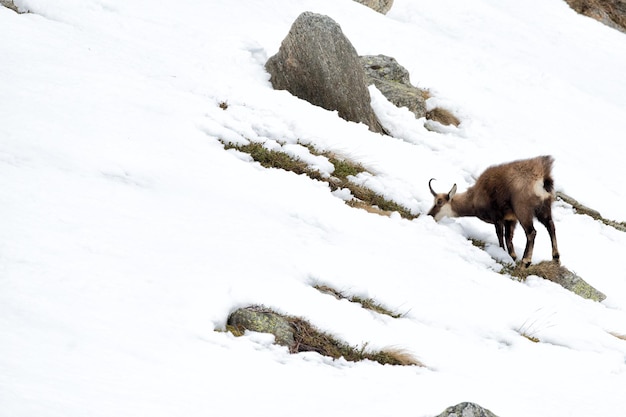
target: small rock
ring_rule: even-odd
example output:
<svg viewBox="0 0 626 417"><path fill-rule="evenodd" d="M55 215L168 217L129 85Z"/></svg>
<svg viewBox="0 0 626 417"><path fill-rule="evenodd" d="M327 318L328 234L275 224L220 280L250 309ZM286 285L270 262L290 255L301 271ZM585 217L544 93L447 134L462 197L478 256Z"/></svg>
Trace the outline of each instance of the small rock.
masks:
<svg viewBox="0 0 626 417"><path fill-rule="evenodd" d="M10 9L18 13L20 13L20 11L16 5L15 5L13 0L0 0L0 5Z"/></svg>
<svg viewBox="0 0 626 417"><path fill-rule="evenodd" d="M468 402L464 402L448 408L444 412L436 417L498 417L490 411L474 403Z"/></svg>
<svg viewBox="0 0 626 417"><path fill-rule="evenodd" d="M237 309L228 316L227 325L232 326L241 331L247 330L264 333L269 333L275 336L276 343L292 348L295 346L295 342L294 335L295 331L287 319L279 315L261 307L249 307Z"/></svg>
<svg viewBox="0 0 626 417"><path fill-rule="evenodd" d="M391 8L393 4L393 0L355 0L355 1L368 7L382 14L386 14Z"/></svg>

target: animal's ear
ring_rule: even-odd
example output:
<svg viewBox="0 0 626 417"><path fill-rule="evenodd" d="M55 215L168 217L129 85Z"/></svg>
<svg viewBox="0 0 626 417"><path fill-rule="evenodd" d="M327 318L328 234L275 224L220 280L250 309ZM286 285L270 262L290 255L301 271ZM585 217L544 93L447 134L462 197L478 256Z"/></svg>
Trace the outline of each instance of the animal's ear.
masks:
<svg viewBox="0 0 626 417"><path fill-rule="evenodd" d="M448 194L448 200L451 200L454 196L456 193L457 189L457 185L455 183L452 188Z"/></svg>

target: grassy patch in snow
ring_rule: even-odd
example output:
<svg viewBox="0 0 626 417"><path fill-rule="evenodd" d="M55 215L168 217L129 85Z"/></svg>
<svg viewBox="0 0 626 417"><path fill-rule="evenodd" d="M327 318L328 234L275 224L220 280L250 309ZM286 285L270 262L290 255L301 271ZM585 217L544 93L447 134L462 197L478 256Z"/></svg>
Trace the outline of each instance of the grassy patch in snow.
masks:
<svg viewBox="0 0 626 417"><path fill-rule="evenodd" d="M390 348L377 351L367 351L367 343L360 348L352 346L340 341L332 336L318 330L308 322L300 318L289 317L289 320L296 330L296 352L314 351L326 356L336 359L343 357L345 360L355 362L365 360L369 360L377 362L384 365L410 365L423 366L423 364L414 358L408 352L395 348Z"/></svg>
<svg viewBox="0 0 626 417"><path fill-rule="evenodd" d="M312 179L326 182L332 191L343 189L349 190L353 198L345 202L350 206L364 209L375 214L388 215L396 211L402 217L410 220L419 217L405 207L384 197L368 188L354 183L350 178L366 171L360 164L339 157L329 152L320 152L310 145L306 146L311 154L327 158L334 168L332 176L326 178L317 170L312 168L304 161L279 150L266 148L263 143L255 142L250 142L246 145L234 144L222 141L225 149L233 149L250 155L254 161L259 162L263 167L281 169L299 174L305 174Z"/></svg>
<svg viewBox="0 0 626 417"><path fill-rule="evenodd" d="M623 232L626 232L626 222L620 222L604 218L599 212L584 205L566 194L561 192L557 192L557 199L558 199L572 206L575 213L589 216L596 220L600 221L605 224Z"/></svg>
<svg viewBox="0 0 626 417"><path fill-rule="evenodd" d="M343 358L348 361L354 362L366 360L374 361L384 365L407 365L424 366L421 362L416 359L409 353L401 349L393 347L380 350L367 350L367 343L360 347L351 346L328 334L321 331L304 319L297 317L280 314L264 306L251 306L243 309L238 309L229 316L225 330L238 337L244 335L246 330L275 334L277 343L286 345L291 353L314 352L336 359Z"/></svg>
<svg viewBox="0 0 626 417"><path fill-rule="evenodd" d="M384 306L373 299L369 298L364 298L356 296L348 296L341 292L333 288L326 285L314 285L314 288L323 293L331 295L338 299L345 299L351 302L358 303L364 308L371 311L394 318L401 318L404 314L397 313Z"/></svg>

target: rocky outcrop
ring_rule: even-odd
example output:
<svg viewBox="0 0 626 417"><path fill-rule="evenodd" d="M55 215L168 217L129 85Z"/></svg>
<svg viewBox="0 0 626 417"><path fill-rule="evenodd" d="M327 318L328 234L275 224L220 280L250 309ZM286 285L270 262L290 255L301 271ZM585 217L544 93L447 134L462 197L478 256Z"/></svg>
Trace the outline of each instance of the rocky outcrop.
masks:
<svg viewBox="0 0 626 417"><path fill-rule="evenodd" d="M228 318L227 325L241 332L247 330L264 333L274 334L276 343L290 348L291 350L296 344L294 336L295 330L287 319L269 310L258 307L249 307L235 310Z"/></svg>
<svg viewBox="0 0 626 417"><path fill-rule="evenodd" d="M497 417L494 413L474 403L468 402L464 402L457 405L448 408L443 412L436 417Z"/></svg>
<svg viewBox="0 0 626 417"><path fill-rule="evenodd" d="M360 59L367 76L368 84L374 84L389 101L398 107L406 107L418 117L416 118L425 117L427 112L426 105L427 92L419 89L411 84L409 73L403 66L399 64L395 58L383 55L369 55L365 56L361 56Z"/></svg>
<svg viewBox="0 0 626 417"><path fill-rule="evenodd" d="M14 11L19 13L24 11L20 11L16 5L15 5L13 0L0 0L0 5L10 9Z"/></svg>
<svg viewBox="0 0 626 417"><path fill-rule="evenodd" d="M460 123L459 119L448 110L438 107L432 109L427 111L426 101L430 96L428 91L417 88L411 84L408 70L397 62L395 58L383 55L369 55L360 57L362 64L367 76L368 84L374 84L379 91L392 103L398 107L405 107L410 111L415 114L416 118L424 117L431 121L437 122L443 125L451 125L458 126ZM426 127L432 130L437 129L431 129L432 125L427 124Z"/></svg>
<svg viewBox="0 0 626 417"><path fill-rule="evenodd" d="M573 272L556 262L552 261L545 261L537 264L532 264L527 268L519 266L511 272L511 275L521 279L525 279L530 275L535 275L554 282L584 298L600 302L606 298L606 295L593 287Z"/></svg>
<svg viewBox="0 0 626 417"><path fill-rule="evenodd" d="M597 20L606 25L622 32L626 33L626 0L565 0L569 5L573 9L579 13Z"/></svg>
<svg viewBox="0 0 626 417"><path fill-rule="evenodd" d="M355 1L368 7L380 13L385 14L390 10L393 4L393 0L355 0Z"/></svg>
<svg viewBox="0 0 626 417"><path fill-rule="evenodd" d="M374 132L385 133L383 128L372 109L365 74L356 51L353 46L343 33L339 25L330 17L305 11L295 21L277 53L268 60L265 67L271 76L270 81L275 89L287 90L292 94L311 103L332 111L338 111L339 116L349 121L364 123Z"/></svg>

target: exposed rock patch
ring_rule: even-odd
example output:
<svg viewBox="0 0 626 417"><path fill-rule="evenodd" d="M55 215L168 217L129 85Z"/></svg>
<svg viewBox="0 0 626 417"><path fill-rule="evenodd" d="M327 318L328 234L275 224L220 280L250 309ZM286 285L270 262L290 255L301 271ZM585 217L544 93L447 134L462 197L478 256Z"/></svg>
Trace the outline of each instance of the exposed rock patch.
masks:
<svg viewBox="0 0 626 417"><path fill-rule="evenodd" d="M597 20L606 25L622 32L626 33L626 0L565 0L571 8L579 13Z"/></svg>
<svg viewBox="0 0 626 417"><path fill-rule="evenodd" d="M468 402L464 402L448 408L442 413L436 417L497 417L494 413L474 403Z"/></svg>
<svg viewBox="0 0 626 417"><path fill-rule="evenodd" d="M247 330L264 333L274 334L276 343L293 349L296 344L294 336L295 330L287 319L269 310L257 306L253 307L237 309L228 318L227 325L231 326L239 332L243 333L243 331Z"/></svg>
<svg viewBox="0 0 626 417"><path fill-rule="evenodd" d="M364 71L360 63L356 50L343 33L339 25L330 17L305 11L297 18L280 47L279 52L268 60L265 67L271 76L270 80L274 88L285 90L302 99L331 111L336 110L341 117L349 121L364 123L374 132L384 133L384 129L374 113L370 103L371 99L368 89Z"/></svg>
<svg viewBox="0 0 626 417"><path fill-rule="evenodd" d="M428 93L412 85L410 81L409 72L397 62L395 58L383 55L369 55L365 56L361 56L360 59L367 76L368 84L374 84L389 101L398 107L406 107L418 117L416 118L425 117L427 111L425 102L428 97Z"/></svg>
<svg viewBox="0 0 626 417"><path fill-rule="evenodd" d="M23 13L24 11L19 9L16 5L15 5L13 0L0 0L0 5L10 9L18 13Z"/></svg>
<svg viewBox="0 0 626 417"><path fill-rule="evenodd" d="M426 100L430 97L430 93L411 84L410 77L408 70L397 62L395 58L380 54L374 55L361 56L360 59L367 76L368 85L374 84L389 101L398 107L405 107L410 111L415 114L416 118L426 117L429 120L435 121L445 125L450 125L459 126L460 120L449 111L438 107L427 112Z"/></svg>
<svg viewBox="0 0 626 417"><path fill-rule="evenodd" d="M355 0L355 1L368 7L382 14L388 13L391 8L393 4L393 0Z"/></svg>
<svg viewBox="0 0 626 417"><path fill-rule="evenodd" d="M537 264L532 264L527 268L519 266L512 270L508 271L512 276L522 279L526 279L530 275L536 275L556 283L582 297L590 300L602 302L607 296L593 287L577 275L565 267L553 261L545 261Z"/></svg>

